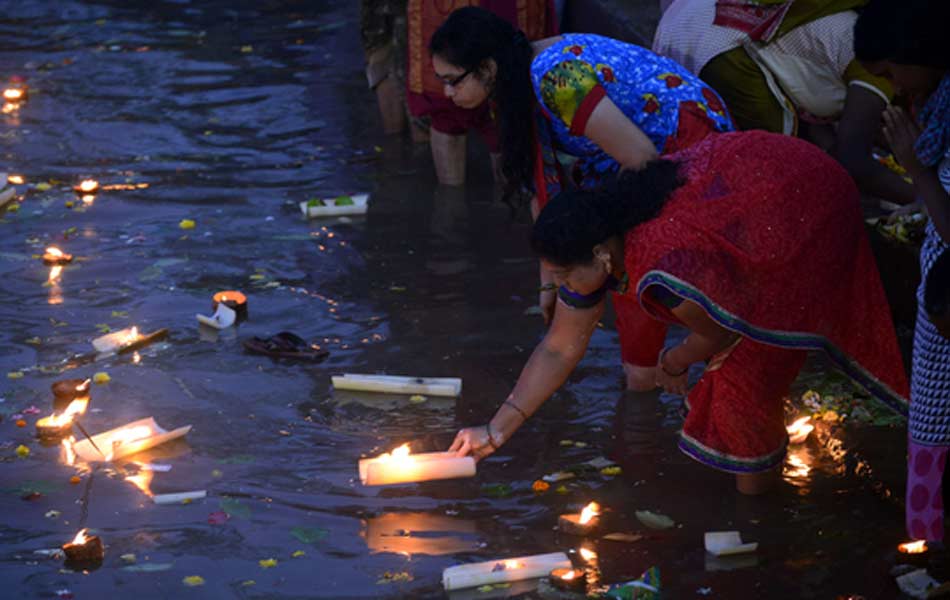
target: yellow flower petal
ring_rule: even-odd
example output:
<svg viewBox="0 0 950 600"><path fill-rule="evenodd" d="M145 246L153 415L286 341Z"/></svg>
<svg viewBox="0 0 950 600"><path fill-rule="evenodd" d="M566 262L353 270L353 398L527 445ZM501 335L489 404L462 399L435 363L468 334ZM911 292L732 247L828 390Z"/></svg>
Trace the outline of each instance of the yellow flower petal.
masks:
<svg viewBox="0 0 950 600"><path fill-rule="evenodd" d="M195 575L183 577L182 581L186 586L193 587L204 585L205 581L201 576Z"/></svg>
<svg viewBox="0 0 950 600"><path fill-rule="evenodd" d="M15 451L17 455L22 458L29 456L31 450L27 446L23 445L19 445Z"/></svg>
<svg viewBox="0 0 950 600"><path fill-rule="evenodd" d="M306 552L302 550L298 550L294 552L290 555L294 558L297 558L302 557L306 555Z"/></svg>
<svg viewBox="0 0 950 600"><path fill-rule="evenodd" d="M111 382L111 377L105 372L98 372L94 374L93 379L94 383L99 384L105 384Z"/></svg>
<svg viewBox="0 0 950 600"><path fill-rule="evenodd" d="M263 568L269 568L276 567L278 563L277 559L272 558L259 560L259 565Z"/></svg>
<svg viewBox="0 0 950 600"><path fill-rule="evenodd" d="M193 229L196 224L194 220L190 219L182 219L179 224L179 227L186 230Z"/></svg>

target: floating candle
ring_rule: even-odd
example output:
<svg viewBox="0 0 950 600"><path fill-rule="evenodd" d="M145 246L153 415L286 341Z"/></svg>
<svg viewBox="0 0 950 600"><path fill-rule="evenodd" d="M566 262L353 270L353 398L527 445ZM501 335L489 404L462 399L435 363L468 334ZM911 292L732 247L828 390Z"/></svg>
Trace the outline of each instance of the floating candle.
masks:
<svg viewBox="0 0 950 600"><path fill-rule="evenodd" d="M104 547L101 539L97 536L86 536L87 529L82 529L76 535L72 541L62 546L62 549L66 556L67 562L78 566L87 565L94 565L101 562L104 557Z"/></svg>
<svg viewBox="0 0 950 600"><path fill-rule="evenodd" d="M188 503L197 499L204 499L207 495L206 490L199 490L195 491L164 494L154 495L152 499L155 504L162 505Z"/></svg>
<svg viewBox="0 0 950 600"><path fill-rule="evenodd" d="M461 394L462 382L460 378L432 378L380 375L364 375L347 373L341 376L332 376L331 380L334 388L342 390L362 391L405 394L416 394L436 396L456 397Z"/></svg>
<svg viewBox="0 0 950 600"><path fill-rule="evenodd" d="M64 265L69 263L73 260L73 256L63 252L59 249L53 246L47 247L42 257L45 265Z"/></svg>
<svg viewBox="0 0 950 600"><path fill-rule="evenodd" d="M898 563L905 564L921 567L927 567L930 559L926 540L918 540L913 542L903 543L898 546Z"/></svg>
<svg viewBox="0 0 950 600"><path fill-rule="evenodd" d="M755 552L758 546L758 542L750 543L743 543L739 531L721 531L719 532L706 532L704 535L704 544L706 551L718 557Z"/></svg>
<svg viewBox="0 0 950 600"><path fill-rule="evenodd" d="M914 542L903 543L898 546L898 550L902 553L909 554L917 554L927 552L926 540L919 540Z"/></svg>
<svg viewBox="0 0 950 600"><path fill-rule="evenodd" d="M600 506L595 502L591 502L579 513L560 515L558 523L559 530L572 535L587 535L597 528L599 524Z"/></svg>
<svg viewBox="0 0 950 600"><path fill-rule="evenodd" d="M147 334L140 334L137 327L131 327L101 336L92 341L93 348L101 354L110 353L123 354L137 350L152 343L168 337L168 329L163 328Z"/></svg>
<svg viewBox="0 0 950 600"><path fill-rule="evenodd" d="M368 194L360 194L349 196L340 196L336 198L326 199L315 198L310 200L300 202L299 205L302 212L306 218L322 217L365 214L368 209Z"/></svg>
<svg viewBox="0 0 950 600"><path fill-rule="evenodd" d="M247 320L248 316L248 308L247 299L243 292L232 290L218 292L214 294L212 304L212 310L215 312L221 303L236 313L236 322L239 324Z"/></svg>
<svg viewBox="0 0 950 600"><path fill-rule="evenodd" d="M571 568L555 568L549 574L549 579L552 585L557 589L566 591L583 593L586 589L586 575L583 571Z"/></svg>
<svg viewBox="0 0 950 600"><path fill-rule="evenodd" d="M200 324L219 330L227 328L235 324L237 313L224 303L217 304L217 309L213 315L209 317L201 314L196 314L196 317Z"/></svg>
<svg viewBox="0 0 950 600"><path fill-rule="evenodd" d="M36 428L38 436L42 439L48 439L64 437L70 433L75 417L84 413L88 405L89 401L88 397L73 400L62 413L52 415L39 419L36 423Z"/></svg>
<svg viewBox="0 0 950 600"><path fill-rule="evenodd" d="M87 179L82 181L77 185L73 187L74 191L80 194L91 194L99 189L99 182L93 179Z"/></svg>
<svg viewBox="0 0 950 600"><path fill-rule="evenodd" d="M191 429L190 425L169 431L159 427L151 416L128 424L121 427L98 434L92 437L93 442L105 453L105 457L97 451L89 440L83 440L72 445L72 450L79 459L89 462L117 460L134 454L186 435Z"/></svg>
<svg viewBox="0 0 950 600"><path fill-rule="evenodd" d="M563 551L548 554L529 556L519 558L453 566L444 570L442 578L444 589L448 591L523 580L541 577L558 568L571 569L571 562Z"/></svg>
<svg viewBox="0 0 950 600"><path fill-rule="evenodd" d="M806 416L798 419L786 428L789 436L789 444L798 444L803 443L814 429L814 425L808 423L812 417Z"/></svg>
<svg viewBox="0 0 950 600"><path fill-rule="evenodd" d="M466 477L473 477L476 473L475 459L471 456L459 457L455 452L439 452L412 455L407 443L390 453L385 453L377 457L360 460L358 465L360 479L363 485L384 485Z"/></svg>

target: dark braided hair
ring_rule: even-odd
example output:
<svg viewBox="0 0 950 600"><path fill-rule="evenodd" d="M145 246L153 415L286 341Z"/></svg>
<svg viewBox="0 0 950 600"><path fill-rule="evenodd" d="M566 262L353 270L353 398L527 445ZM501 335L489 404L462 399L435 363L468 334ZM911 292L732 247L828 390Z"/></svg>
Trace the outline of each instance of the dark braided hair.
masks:
<svg viewBox="0 0 950 600"><path fill-rule="evenodd" d="M564 267L588 263L594 259L593 248L614 236L621 235L641 224L655 218L661 211L671 193L683 183L677 162L662 159L652 161L639 171L625 171L612 183L599 190L575 190L563 191L550 200L536 220L531 235L531 247L541 258Z"/></svg>
<svg viewBox="0 0 950 600"><path fill-rule="evenodd" d="M497 66L493 93L498 106L502 171L506 179L505 200L524 203L528 197L524 191L531 188L534 164L533 137L533 112L534 92L530 76L530 66L533 56L532 46L524 33L490 11L476 7L465 7L454 11L432 36L429 45L429 52L458 67L468 70L484 69L488 60L493 59Z"/></svg>

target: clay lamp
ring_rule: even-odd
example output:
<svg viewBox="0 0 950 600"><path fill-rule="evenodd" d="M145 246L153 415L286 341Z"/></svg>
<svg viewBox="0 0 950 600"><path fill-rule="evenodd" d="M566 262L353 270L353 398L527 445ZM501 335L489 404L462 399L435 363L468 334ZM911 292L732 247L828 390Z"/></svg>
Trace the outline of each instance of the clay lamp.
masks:
<svg viewBox="0 0 950 600"><path fill-rule="evenodd" d="M572 568L556 568L550 572L549 579L553 587L559 590L583 594L586 590L587 577L584 571Z"/></svg>
<svg viewBox="0 0 950 600"><path fill-rule="evenodd" d="M47 247L42 257L44 264L54 266L61 266L70 263L73 259L72 255L63 252L54 246Z"/></svg>
<svg viewBox="0 0 950 600"><path fill-rule="evenodd" d="M812 417L806 416L798 419L788 426L786 428L789 438L789 444L800 444L806 441L807 437L814 429L814 425L808 423Z"/></svg>
<svg viewBox="0 0 950 600"><path fill-rule="evenodd" d="M80 530L72 541L62 546L62 549L65 554L67 563L76 566L98 566L103 561L104 555L104 547L101 539L97 536L86 536L87 529Z"/></svg>
<svg viewBox="0 0 950 600"><path fill-rule="evenodd" d="M62 413L55 413L49 416L39 419L36 423L36 429L38 437L42 440L58 440L67 436L71 431L75 417L84 413L89 403L89 396L73 400Z"/></svg>
<svg viewBox="0 0 950 600"><path fill-rule="evenodd" d="M903 543L898 546L898 562L900 563L923 567L927 566L929 558L929 554L926 540L916 540L918 541Z"/></svg>
<svg viewBox="0 0 950 600"><path fill-rule="evenodd" d="M230 290L231 291L221 291L213 295L212 311L216 311L219 303L222 303L236 313L236 322L240 323L247 320L248 316L248 308L246 296L242 292Z"/></svg>
<svg viewBox="0 0 950 600"><path fill-rule="evenodd" d="M3 99L9 103L18 103L26 100L27 95L27 91L25 87L10 87L3 90Z"/></svg>
<svg viewBox="0 0 950 600"><path fill-rule="evenodd" d="M88 400L90 396L91 383L91 379L68 379L55 382L50 386L54 397L53 406L54 412L65 410L74 400L84 398Z"/></svg>
<svg viewBox="0 0 950 600"><path fill-rule="evenodd" d="M566 514L559 517L558 525L558 529L568 534L581 536L590 534L599 524L600 505L597 502L591 502L579 513Z"/></svg>

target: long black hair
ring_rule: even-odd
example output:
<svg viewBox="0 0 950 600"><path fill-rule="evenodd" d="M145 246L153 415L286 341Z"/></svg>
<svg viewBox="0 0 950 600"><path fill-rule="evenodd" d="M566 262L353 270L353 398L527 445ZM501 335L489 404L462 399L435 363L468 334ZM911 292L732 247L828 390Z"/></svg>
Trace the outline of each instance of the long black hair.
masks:
<svg viewBox="0 0 950 600"><path fill-rule="evenodd" d="M656 217L661 211L671 193L683 183L678 162L661 159L649 162L641 171L625 171L612 183L598 190L570 190L559 193L544 207L534 225L531 236L531 246L537 255L555 264L567 267L593 261L593 247L614 236L622 235L635 227Z"/></svg>
<svg viewBox="0 0 950 600"><path fill-rule="evenodd" d="M505 200L522 202L526 199L525 190L531 188L534 164L533 139L533 103L534 93L530 75L530 66L533 56L532 46L524 33L490 11L476 7L465 7L454 11L432 36L429 45L429 52L462 69L478 71L485 68L487 60L493 59L497 66L493 92L499 116L502 171L506 179Z"/></svg>
<svg viewBox="0 0 950 600"><path fill-rule="evenodd" d="M854 27L854 48L856 58L864 63L888 60L899 64L924 66L945 69L950 68L950 46L947 42L946 26L950 18L950 3L939 0L871 0L860 12Z"/></svg>

